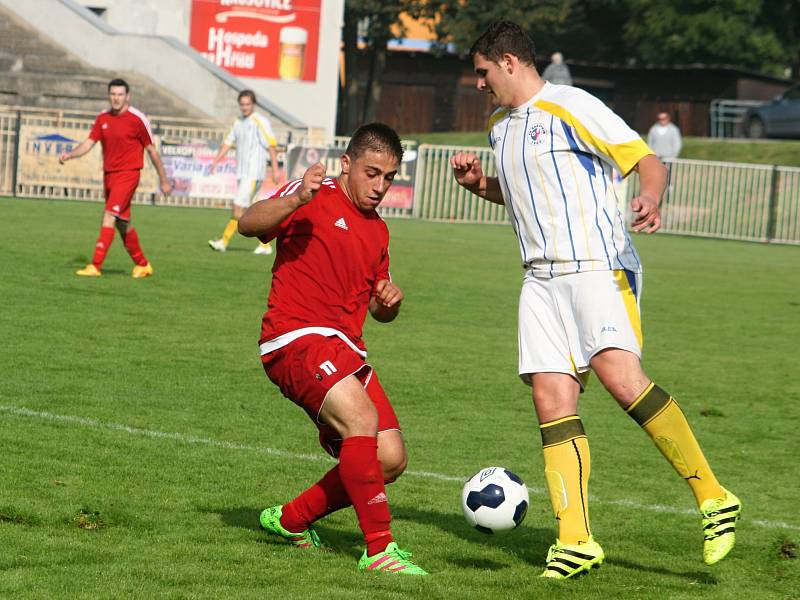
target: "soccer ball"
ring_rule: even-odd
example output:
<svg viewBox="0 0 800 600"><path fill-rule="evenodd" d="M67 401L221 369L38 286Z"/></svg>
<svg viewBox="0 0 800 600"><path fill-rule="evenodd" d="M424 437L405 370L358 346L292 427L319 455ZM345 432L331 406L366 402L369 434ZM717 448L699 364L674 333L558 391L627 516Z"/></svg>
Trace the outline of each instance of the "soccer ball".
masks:
<svg viewBox="0 0 800 600"><path fill-rule="evenodd" d="M501 467L488 467L479 471L465 483L462 493L462 507L465 517L469 524L482 532L489 534L504 532L514 529L524 520L529 504L528 489L517 475Z"/></svg>

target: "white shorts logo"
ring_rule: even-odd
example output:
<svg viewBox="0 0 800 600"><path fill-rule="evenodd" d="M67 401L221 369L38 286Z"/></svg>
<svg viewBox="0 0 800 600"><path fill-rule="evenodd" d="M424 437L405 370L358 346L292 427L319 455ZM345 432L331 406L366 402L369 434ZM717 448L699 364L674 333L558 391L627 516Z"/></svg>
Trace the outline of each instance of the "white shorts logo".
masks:
<svg viewBox="0 0 800 600"><path fill-rule="evenodd" d="M319 368L323 370L327 375L331 375L337 371L336 367L329 361L325 361L319 365Z"/></svg>

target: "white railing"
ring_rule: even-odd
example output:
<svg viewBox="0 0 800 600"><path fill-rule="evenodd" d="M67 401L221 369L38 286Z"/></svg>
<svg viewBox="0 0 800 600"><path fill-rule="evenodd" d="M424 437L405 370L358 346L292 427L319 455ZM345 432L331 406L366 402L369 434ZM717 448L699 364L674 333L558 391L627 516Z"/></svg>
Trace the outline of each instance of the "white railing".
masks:
<svg viewBox="0 0 800 600"><path fill-rule="evenodd" d="M758 106L765 103L761 101L716 99L711 101L709 113L710 125L710 137L715 138L747 137L746 125L743 121L746 111L753 106Z"/></svg>
<svg viewBox="0 0 800 600"><path fill-rule="evenodd" d="M663 233L800 245L800 168L734 163L676 159L665 161L670 171L669 185L662 205ZM457 151L471 151L479 156L488 176L496 175L490 149L437 145L422 145L417 148L412 209L381 208L381 214L390 217L409 217L434 221L507 224L506 208L486 201L468 192L454 181L448 159ZM44 115L22 116L0 111L0 195L15 195L31 197L102 200L102 189L97 185L69 185L56 181L52 185L30 184L16 180L16 167L19 155L18 131L28 118L37 125L54 124L57 118ZM157 197L153 186L138 193L134 201L184 206L227 207L231 202L215 198L201 198L178 196L167 198ZM221 138L223 131L213 127L169 124L170 138ZM61 116L58 124L89 129L91 121ZM629 177L624 197L628 200L638 193L638 177L634 174ZM346 145L347 138L336 138L331 145L339 150ZM408 149L413 149L413 142L403 142Z"/></svg>

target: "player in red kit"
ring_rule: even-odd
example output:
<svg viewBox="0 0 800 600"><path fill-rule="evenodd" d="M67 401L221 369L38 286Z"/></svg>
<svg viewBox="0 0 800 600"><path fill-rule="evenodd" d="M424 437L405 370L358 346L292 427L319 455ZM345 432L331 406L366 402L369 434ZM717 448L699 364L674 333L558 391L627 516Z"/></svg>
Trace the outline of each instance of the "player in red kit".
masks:
<svg viewBox="0 0 800 600"><path fill-rule="evenodd" d="M366 350L361 331L368 311L378 322L390 322L397 316L404 295L389 276L388 227L375 210L389 188L401 162L403 151L398 135L386 125L375 123L357 129L341 159L341 173L337 179L327 177L321 162L309 168L301 179L286 184L271 198L252 205L238 222L239 233L266 242L277 237L277 252L267 310L263 318L260 346L264 370L285 396L304 409L317 426L322 447L339 462L314 485L286 504L264 509L259 520L263 529L300 547L315 548L321 545L312 524L332 512L353 505L367 546L357 566L363 570L418 575L428 574L410 560L410 553L399 548L393 538L385 486L405 471L407 456L398 420L373 368L366 362Z"/></svg>
<svg viewBox="0 0 800 600"><path fill-rule="evenodd" d="M130 204L139 182L143 161L143 150L147 152L160 178L160 191L167 196L172 189L157 151L154 146L149 121L143 113L130 105L129 85L123 79L113 79L108 85L108 94L110 109L98 115L87 139L70 151L59 155L60 163L86 155L99 140L102 146L103 156L105 206L100 233L91 263L75 273L81 276L100 277L103 262L114 237L114 226L119 231L126 249L134 262L132 277L143 278L153 274L153 268L145 257L140 245L137 232L130 223Z"/></svg>

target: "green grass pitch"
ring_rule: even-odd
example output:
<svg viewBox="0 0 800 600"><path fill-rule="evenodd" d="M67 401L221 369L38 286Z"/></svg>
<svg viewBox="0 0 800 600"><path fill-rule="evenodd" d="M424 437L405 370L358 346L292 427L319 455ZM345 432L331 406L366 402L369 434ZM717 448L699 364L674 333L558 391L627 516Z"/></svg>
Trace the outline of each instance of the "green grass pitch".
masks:
<svg viewBox="0 0 800 600"><path fill-rule="evenodd" d="M331 464L318 446L313 425L264 378L256 347L273 258L252 255L253 241L237 237L226 254L211 253L205 241L220 234L229 214L215 210L135 206L133 212L144 250L155 267L154 278L131 280L131 263L117 237L100 280L77 278L73 272L88 261L98 232L101 205L89 203L0 199L0 598L582 598L800 598L800 487L798 483L800 388L796 371L800 356L800 248L664 236L635 237L646 268L643 303L646 369L680 401L721 481L743 499L744 511L733 555L712 568L702 565L700 521L689 490L639 429L593 380L580 404L593 458L590 490L593 531L608 555L602 569L571 583L538 579L556 525L544 489L540 443L528 390L516 377L516 302L522 273L511 228L391 220L393 276L407 295L399 320L389 325L368 322L365 335L373 362L403 424L410 455L409 471L389 489L395 536L433 576L426 578L369 576L355 569L363 546L351 508L323 520L318 529L331 552L306 553L264 536L257 528L259 509L286 500L317 479ZM504 536L490 537L469 529L460 512L461 480L493 463L513 469L532 488L532 506L522 527Z"/></svg>

